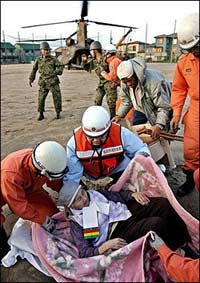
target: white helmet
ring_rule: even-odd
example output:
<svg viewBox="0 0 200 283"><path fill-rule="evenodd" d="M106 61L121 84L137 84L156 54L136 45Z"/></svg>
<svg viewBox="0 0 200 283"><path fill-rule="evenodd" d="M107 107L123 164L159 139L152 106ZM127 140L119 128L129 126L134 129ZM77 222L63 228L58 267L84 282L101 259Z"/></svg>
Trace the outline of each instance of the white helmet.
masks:
<svg viewBox="0 0 200 283"><path fill-rule="evenodd" d="M108 131L111 125L110 116L106 110L101 106L90 106L84 113L82 119L82 129L86 136L97 137L102 135Z"/></svg>
<svg viewBox="0 0 200 283"><path fill-rule="evenodd" d="M106 47L104 49L104 53L105 55L110 54L118 52L117 51L116 47L112 44L110 44L106 45Z"/></svg>
<svg viewBox="0 0 200 283"><path fill-rule="evenodd" d="M181 22L179 24L177 28L177 34L179 42L180 47L187 50L195 46L199 41L199 14L197 13L193 13L183 18Z"/></svg>
<svg viewBox="0 0 200 283"><path fill-rule="evenodd" d="M129 61L122 61L119 65L117 69L117 75L120 80L124 79L128 79L133 75L134 71L132 63L128 60Z"/></svg>
<svg viewBox="0 0 200 283"><path fill-rule="evenodd" d="M57 204L62 206L66 206L70 207L73 202L75 199L77 194L82 187L80 184L70 179L66 181L68 182L64 182L62 187L60 191L59 190L59 195Z"/></svg>
<svg viewBox="0 0 200 283"><path fill-rule="evenodd" d="M68 168L67 167L67 158L65 149L58 143L54 141L46 141L44 142L39 144L34 147L32 154L32 161L34 166L39 170L42 175L48 174L51 179L59 179L63 177L66 173Z"/></svg>

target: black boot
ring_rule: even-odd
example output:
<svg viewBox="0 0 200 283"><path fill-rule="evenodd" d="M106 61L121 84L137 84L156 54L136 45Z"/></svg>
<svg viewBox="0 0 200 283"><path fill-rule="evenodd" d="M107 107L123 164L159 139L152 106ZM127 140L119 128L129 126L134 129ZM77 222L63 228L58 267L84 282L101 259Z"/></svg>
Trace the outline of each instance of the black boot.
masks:
<svg viewBox="0 0 200 283"><path fill-rule="evenodd" d="M44 117L43 112L40 112L40 113L37 120L39 121L44 119Z"/></svg>
<svg viewBox="0 0 200 283"><path fill-rule="evenodd" d="M195 185L195 184L193 176L194 171L188 171L184 170L184 172L186 175L186 179L185 183L178 188L177 192L177 196L181 197L184 196L188 194L194 189Z"/></svg>
<svg viewBox="0 0 200 283"><path fill-rule="evenodd" d="M7 254L10 249L10 247L8 243L7 242L8 238L3 226L0 226L0 236L1 240L0 255L0 262L2 258Z"/></svg>
<svg viewBox="0 0 200 283"><path fill-rule="evenodd" d="M57 112L56 117L56 119L60 119L61 117L60 116L60 112Z"/></svg>

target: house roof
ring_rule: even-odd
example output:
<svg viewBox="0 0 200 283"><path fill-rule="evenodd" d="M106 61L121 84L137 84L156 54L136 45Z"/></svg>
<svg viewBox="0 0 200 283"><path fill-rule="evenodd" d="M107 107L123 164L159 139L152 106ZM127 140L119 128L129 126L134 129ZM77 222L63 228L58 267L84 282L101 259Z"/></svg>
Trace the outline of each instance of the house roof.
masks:
<svg viewBox="0 0 200 283"><path fill-rule="evenodd" d="M16 42L15 47L19 46L20 47L24 50L34 50L32 49L36 50L40 50L40 44L28 43L19 43L21 42L17 43Z"/></svg>
<svg viewBox="0 0 200 283"><path fill-rule="evenodd" d="M146 44L144 42L138 41L131 41L133 42L123 43L120 45L126 45L139 44ZM147 45L149 44L147 43L146 43Z"/></svg>
<svg viewBox="0 0 200 283"><path fill-rule="evenodd" d="M15 48L16 47L9 42L1 42L1 49L5 48L6 49L14 50Z"/></svg>
<svg viewBox="0 0 200 283"><path fill-rule="evenodd" d="M159 35L154 37L154 38L167 37L177 37L177 33L173 33L171 34L167 34L169 35L163 34Z"/></svg>

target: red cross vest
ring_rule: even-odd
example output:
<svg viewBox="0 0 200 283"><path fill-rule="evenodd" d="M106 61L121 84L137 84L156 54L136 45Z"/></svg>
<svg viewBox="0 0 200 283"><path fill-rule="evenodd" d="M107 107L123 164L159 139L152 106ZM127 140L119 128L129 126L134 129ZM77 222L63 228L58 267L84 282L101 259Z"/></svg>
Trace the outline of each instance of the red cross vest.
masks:
<svg viewBox="0 0 200 283"><path fill-rule="evenodd" d="M105 142L101 147L101 152L99 153L94 149L88 141L81 128L81 127L74 130L75 146L76 154L82 164L84 168L84 172L90 176L96 179L102 177L109 176L116 167L121 163L124 158L123 156L124 150L122 145L121 136L121 126L113 122L109 130L109 134Z"/></svg>

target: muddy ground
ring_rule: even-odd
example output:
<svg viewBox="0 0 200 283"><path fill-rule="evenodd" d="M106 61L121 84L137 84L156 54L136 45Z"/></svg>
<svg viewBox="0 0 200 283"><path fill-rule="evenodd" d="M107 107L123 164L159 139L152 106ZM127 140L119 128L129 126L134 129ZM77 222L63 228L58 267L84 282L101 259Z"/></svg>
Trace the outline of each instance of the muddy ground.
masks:
<svg viewBox="0 0 200 283"><path fill-rule="evenodd" d="M37 101L38 89L37 82L38 76L32 88L29 87L28 80L29 74L33 65L23 64L25 65L1 65L1 160L10 153L17 150L29 147L33 147L36 143L47 140L55 140L59 142L64 146L72 134L73 129L80 125L82 115L86 108L92 105L95 97L95 91L97 83L97 76L93 73L88 73L84 71L70 70L65 69L63 74L60 78L63 103L63 109L60 121L55 119L55 111L51 94L47 96L46 105L45 119L41 121L37 121ZM47 277L38 271L25 260L18 260L17 264L9 268L1 267L1 282L55 282L53 278ZM175 170L168 167L165 175L174 193L176 193L177 187L184 182L185 175L182 172L181 167L183 160L183 143L174 141L171 146L176 166ZM199 197L198 193L195 189L190 195L178 199L182 206L195 217L198 218L199 214ZM158 70L164 74L167 79L172 80L175 64L161 64L153 63L148 66ZM5 205L4 210L6 216L5 229L9 235L11 231L17 219L17 218ZM184 134L182 125L178 134ZM104 100L104 105L106 108L106 103Z"/></svg>

